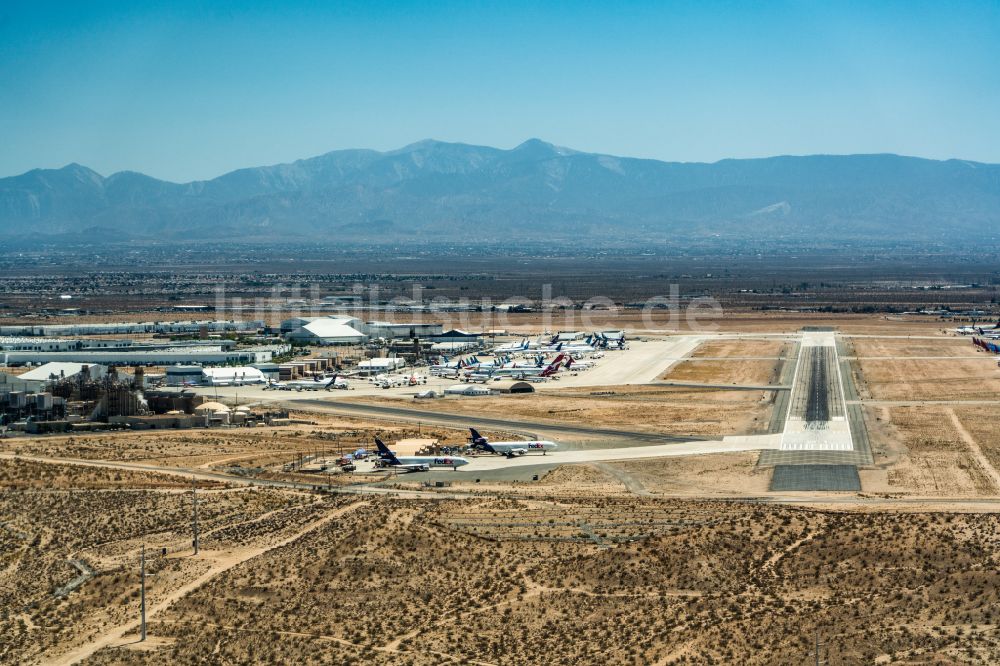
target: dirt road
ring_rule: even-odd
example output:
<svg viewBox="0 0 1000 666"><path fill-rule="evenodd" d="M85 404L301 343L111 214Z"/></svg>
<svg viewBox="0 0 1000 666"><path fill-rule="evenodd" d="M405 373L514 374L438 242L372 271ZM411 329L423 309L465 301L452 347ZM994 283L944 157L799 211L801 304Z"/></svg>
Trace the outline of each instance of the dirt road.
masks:
<svg viewBox="0 0 1000 666"><path fill-rule="evenodd" d="M205 552L197 557L212 561L211 568L196 579L172 592L146 609L147 622L175 602L204 585L218 575L242 563L273 550L283 547L362 505L362 500L332 511L309 524L294 534L273 545L239 550L216 555ZM47 663L62 665L76 664L104 648L129 644L135 641L124 639L127 634L138 629L139 623L133 622L128 624L116 626L105 631L96 639L78 647L66 654L54 659L45 659Z"/></svg>

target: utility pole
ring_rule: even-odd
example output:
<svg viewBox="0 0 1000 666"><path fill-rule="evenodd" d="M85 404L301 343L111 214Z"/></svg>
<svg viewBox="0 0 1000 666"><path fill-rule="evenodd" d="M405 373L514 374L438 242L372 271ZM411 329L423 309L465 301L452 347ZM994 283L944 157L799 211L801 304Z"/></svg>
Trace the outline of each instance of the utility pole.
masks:
<svg viewBox="0 0 1000 666"><path fill-rule="evenodd" d="M146 621L145 581L145 546L143 545L141 549L140 577L141 581L140 595L141 613L141 633L140 642L144 642L147 636Z"/></svg>
<svg viewBox="0 0 1000 666"><path fill-rule="evenodd" d="M815 666L821 666L827 662L821 661L820 656L820 648L823 644L819 641L819 633L820 632L816 631L814 641L814 660Z"/></svg>
<svg viewBox="0 0 1000 666"><path fill-rule="evenodd" d="M196 485L197 481L193 477L192 482L192 509L193 545L194 555L198 555L199 551L198 517L197 506Z"/></svg>

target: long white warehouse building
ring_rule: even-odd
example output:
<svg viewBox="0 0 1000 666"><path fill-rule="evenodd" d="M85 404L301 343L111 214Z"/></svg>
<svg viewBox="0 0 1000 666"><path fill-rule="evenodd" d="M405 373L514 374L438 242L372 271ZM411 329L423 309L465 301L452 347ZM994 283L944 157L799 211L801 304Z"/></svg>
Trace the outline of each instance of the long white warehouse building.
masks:
<svg viewBox="0 0 1000 666"><path fill-rule="evenodd" d="M263 320L240 320L220 321L208 320L192 321L97 323L56 324L24 324L0 326L0 336L64 336L87 335L130 334L176 333L197 333L204 329L211 333L255 331L264 328L265 324Z"/></svg>
<svg viewBox="0 0 1000 666"><path fill-rule="evenodd" d="M126 349L109 350L47 351L20 351L0 352L0 362L9 365L19 365L58 362L93 363L105 365L138 365L214 364L218 365L237 364L246 365L271 361L275 354L282 351L277 347L223 350L216 346L208 347L166 348L168 349L130 351Z"/></svg>

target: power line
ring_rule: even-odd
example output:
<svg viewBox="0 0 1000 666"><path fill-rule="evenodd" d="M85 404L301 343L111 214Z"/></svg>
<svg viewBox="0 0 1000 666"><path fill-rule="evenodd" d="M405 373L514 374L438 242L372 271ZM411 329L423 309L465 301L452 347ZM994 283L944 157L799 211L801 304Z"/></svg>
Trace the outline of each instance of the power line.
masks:
<svg viewBox="0 0 1000 666"><path fill-rule="evenodd" d="M193 547L194 555L198 555L199 551L198 516L198 512L196 490L197 479L192 478L192 511Z"/></svg>
<svg viewBox="0 0 1000 666"><path fill-rule="evenodd" d="M820 649L824 644L820 642L819 637L819 633L820 632L816 631L814 641L814 662L815 666L821 666L827 663L826 661L821 661L820 656Z"/></svg>
<svg viewBox="0 0 1000 666"><path fill-rule="evenodd" d="M141 633L140 642L145 642L147 635L146 620L145 577L146 579L145 566L145 547L143 543L141 550L140 573L141 585L140 589L141 621Z"/></svg>

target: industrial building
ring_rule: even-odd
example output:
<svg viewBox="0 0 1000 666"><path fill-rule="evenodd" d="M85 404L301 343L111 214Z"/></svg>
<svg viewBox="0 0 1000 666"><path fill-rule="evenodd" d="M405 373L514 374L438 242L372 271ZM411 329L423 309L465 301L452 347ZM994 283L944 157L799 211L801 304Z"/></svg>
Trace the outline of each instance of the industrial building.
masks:
<svg viewBox="0 0 1000 666"><path fill-rule="evenodd" d="M325 320L337 321L348 325L354 328L360 332L364 332L362 329L362 323L360 319L348 316L328 315L323 316L301 317L294 317L283 320L280 324L280 331L282 335L287 335L313 322Z"/></svg>
<svg viewBox="0 0 1000 666"><path fill-rule="evenodd" d="M506 394L513 394L534 393L536 388L530 383L525 381L507 380L498 382L494 382L490 385L490 389L493 393Z"/></svg>
<svg viewBox="0 0 1000 666"><path fill-rule="evenodd" d="M363 331L372 338L382 338L387 340L402 339L425 338L442 335L443 329L442 324L420 323L398 323L383 321L368 321L363 324Z"/></svg>
<svg viewBox="0 0 1000 666"><path fill-rule="evenodd" d="M260 320L238 320L222 321L205 320L199 321L149 322L54 324L44 324L40 325L28 324L0 326L0 336L34 336L59 337L83 335L146 334L197 334L201 333L250 332L264 328L264 322Z"/></svg>
<svg viewBox="0 0 1000 666"><path fill-rule="evenodd" d="M432 336L432 340L439 343L462 342L476 344L481 344L483 336L479 333L466 331L459 329L449 329L451 330L440 332L439 334Z"/></svg>
<svg viewBox="0 0 1000 666"><path fill-rule="evenodd" d="M287 340L318 345L338 345L361 344L368 340L368 335L354 327L361 322L355 318L322 317L318 318L298 318L282 322L282 331L298 322L306 322L284 333Z"/></svg>
<svg viewBox="0 0 1000 666"><path fill-rule="evenodd" d="M18 376L19 380L25 382L45 382L54 380L83 378L88 379L97 379L107 374L107 368L103 366L83 363L69 362L52 362L30 370Z"/></svg>
<svg viewBox="0 0 1000 666"><path fill-rule="evenodd" d="M87 340L81 339L16 336L0 336L0 351L62 352L69 351L78 351L82 349L107 350L132 347L134 343L129 339L119 339L115 340L99 339Z"/></svg>
<svg viewBox="0 0 1000 666"><path fill-rule="evenodd" d="M189 392L171 392L147 389L143 367L137 368L134 375L119 373L113 368L77 363L53 363L29 371L19 376L0 372L0 425L3 429L37 434L90 431L127 428L131 429L252 426L277 421L269 415L254 414L250 408L243 406L233 409L214 403L203 404L207 399ZM187 365L188 376L209 383L261 383L264 375L256 368L203 368ZM287 413L277 415L287 418Z"/></svg>
<svg viewBox="0 0 1000 666"><path fill-rule="evenodd" d="M247 365L270 362L275 355L286 353L289 347L282 345L226 350L219 345L204 345L200 346L168 347L160 349L136 349L122 348L111 350L84 349L77 351L18 351L0 352L0 363L11 366L52 362L67 362L138 366L146 365L203 364L236 364Z"/></svg>
<svg viewBox="0 0 1000 666"><path fill-rule="evenodd" d="M358 363L357 368L361 373L376 374L391 372L407 366L405 360L397 357L387 357L385 358L376 358L364 360Z"/></svg>
<svg viewBox="0 0 1000 666"><path fill-rule="evenodd" d="M176 365L165 368L165 385L172 386L201 385L203 376L203 368L199 366L187 365Z"/></svg>
<svg viewBox="0 0 1000 666"><path fill-rule="evenodd" d="M307 358L280 364L277 369L278 374L277 378L281 381L287 381L321 375L335 369L335 364L334 359L328 358Z"/></svg>
<svg viewBox="0 0 1000 666"><path fill-rule="evenodd" d="M400 323L385 321L371 321L363 322L357 318L346 316L321 316L319 317L296 317L283 320L280 325L280 330L285 339L302 341L312 344L359 344L372 339L397 340L403 339L426 338L435 339L443 334L442 324L430 323Z"/></svg>
<svg viewBox="0 0 1000 666"><path fill-rule="evenodd" d="M36 351L40 352L93 351L103 351L123 349L130 351L152 351L166 349L180 349L196 347L224 350L235 348L237 343L233 340L219 338L210 340L168 340L158 339L137 341L130 338L107 339L103 338L57 338L33 336L1 336L0 341L0 351Z"/></svg>
<svg viewBox="0 0 1000 666"><path fill-rule="evenodd" d="M268 363L256 363L251 366L260 371L267 381L278 381L280 372L280 364L267 362Z"/></svg>
<svg viewBox="0 0 1000 666"><path fill-rule="evenodd" d="M479 343L472 341L453 341L449 342L436 342L431 345L430 351L436 354L446 354L444 355L466 352L476 349L480 346Z"/></svg>
<svg viewBox="0 0 1000 666"><path fill-rule="evenodd" d="M257 368L247 366L239 367L226 367L206 368L188 365L178 365L165 368L165 384L169 386L202 385L238 385L261 384L267 383L267 378L263 372Z"/></svg>
<svg viewBox="0 0 1000 666"><path fill-rule="evenodd" d="M458 384L445 388L444 393L447 395L480 396L490 395L491 392L489 388L481 385L469 384Z"/></svg>
<svg viewBox="0 0 1000 666"><path fill-rule="evenodd" d="M46 390L47 386L55 381L95 380L105 376L108 368L98 365L71 363L49 363L19 375L0 373L0 393L7 394L36 394Z"/></svg>
<svg viewBox="0 0 1000 666"><path fill-rule="evenodd" d="M214 385L224 385L229 384L234 385L263 384L267 382L265 375L258 368L243 366L245 367L229 367L207 368L203 368L203 382Z"/></svg>
<svg viewBox="0 0 1000 666"><path fill-rule="evenodd" d="M2 372L0 372L0 393L8 393L12 391L21 392L33 392L44 387L44 382L30 381L23 381L20 376Z"/></svg>

